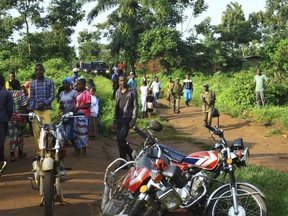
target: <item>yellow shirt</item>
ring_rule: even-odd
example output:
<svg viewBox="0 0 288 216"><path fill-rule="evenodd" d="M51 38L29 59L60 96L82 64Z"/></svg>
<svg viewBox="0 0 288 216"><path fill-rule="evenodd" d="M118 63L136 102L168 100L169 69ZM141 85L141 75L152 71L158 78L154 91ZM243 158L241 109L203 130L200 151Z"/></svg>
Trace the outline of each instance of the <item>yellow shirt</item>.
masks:
<svg viewBox="0 0 288 216"><path fill-rule="evenodd" d="M5 86L6 91L7 90L11 90L12 88L10 84L10 81L6 81Z"/></svg>

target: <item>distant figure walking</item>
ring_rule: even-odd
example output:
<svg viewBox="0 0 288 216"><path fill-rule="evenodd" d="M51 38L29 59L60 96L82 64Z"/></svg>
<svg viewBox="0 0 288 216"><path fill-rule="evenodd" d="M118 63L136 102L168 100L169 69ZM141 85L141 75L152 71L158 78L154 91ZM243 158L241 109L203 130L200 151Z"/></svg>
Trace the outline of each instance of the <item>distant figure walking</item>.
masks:
<svg viewBox="0 0 288 216"><path fill-rule="evenodd" d="M189 103L192 98L193 88L193 84L191 79L190 81L190 78L188 74L186 74L186 78L183 82L184 96L185 103L186 107L189 107Z"/></svg>
<svg viewBox="0 0 288 216"><path fill-rule="evenodd" d="M166 98L168 102L169 106L171 106L171 87L174 82L172 79L172 77L169 77L169 79L166 84L167 92L167 98Z"/></svg>
<svg viewBox="0 0 288 216"><path fill-rule="evenodd" d="M115 95L117 90L118 90L119 86L118 78L119 74L118 76L118 70L117 67L114 71L114 73L111 78L112 86L112 92L113 90L112 98L115 99Z"/></svg>
<svg viewBox="0 0 288 216"><path fill-rule="evenodd" d="M147 95L148 94L146 98L147 108L146 112L147 112L148 117L149 119L152 115L155 105L154 106L155 101L152 91L153 90L148 89Z"/></svg>
<svg viewBox="0 0 288 216"><path fill-rule="evenodd" d="M180 102L181 96L183 89L182 85L180 83L180 78L176 78L175 83L172 84L171 89L171 95L172 105L172 109L174 114L179 114L180 112Z"/></svg>
<svg viewBox="0 0 288 216"><path fill-rule="evenodd" d="M260 110L261 106L261 102L262 102L262 106L265 107L266 103L264 91L265 91L265 87L264 83L267 82L267 85L270 81L267 76L261 73L261 69L259 67L257 70L257 75L255 75L254 79L254 83L256 84L255 88L256 98L257 105Z"/></svg>
<svg viewBox="0 0 288 216"><path fill-rule="evenodd" d="M142 81L143 85L141 86L140 87L140 96L142 108L141 109L141 113L142 111L141 117L142 119L147 117L147 104L146 100L149 87L147 85L147 81L145 80Z"/></svg>
<svg viewBox="0 0 288 216"><path fill-rule="evenodd" d="M154 104L156 108L157 106L159 97L161 89L161 83L159 81L157 75L156 77L155 75L154 80L151 85L150 87L152 90L154 98Z"/></svg>
<svg viewBox="0 0 288 216"><path fill-rule="evenodd" d="M203 103L202 108L203 116L203 120L207 126L208 125L211 126L212 122L214 108L216 97L214 92L209 90L209 86L208 84L204 84L204 91L200 94L200 98Z"/></svg>

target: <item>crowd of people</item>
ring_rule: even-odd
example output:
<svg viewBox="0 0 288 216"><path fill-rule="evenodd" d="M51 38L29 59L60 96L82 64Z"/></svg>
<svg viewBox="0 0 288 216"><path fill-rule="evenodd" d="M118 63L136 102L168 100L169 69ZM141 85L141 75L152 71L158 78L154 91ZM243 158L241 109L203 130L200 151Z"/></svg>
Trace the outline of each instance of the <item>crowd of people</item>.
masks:
<svg viewBox="0 0 288 216"><path fill-rule="evenodd" d="M0 162L3 163L1 167L5 167L6 163L4 159L4 150L5 135L9 135L10 151L10 161L12 162L24 158L28 154L24 151L23 138L23 131L27 123L31 122L17 114L24 113L32 112L36 113L44 124L51 123L52 113L51 115L52 103L54 100L55 88L53 80L44 76L45 70L43 64L36 64L34 73L31 76L31 80L21 85L17 79L14 72L10 73L9 79L6 83L4 77L0 74L0 131L4 136L1 136L0 145ZM130 128L135 125L138 113L138 90L140 94L141 110L141 118L150 118L157 107L161 89L161 83L156 75L150 83L150 78L145 75L142 80L142 85L138 87L135 72L131 72L127 78L123 73L123 63L121 62L120 66L114 68L114 73L111 78L112 86L112 96L115 100L115 108L114 115L113 130L117 131L117 138L119 153L120 157L124 159L132 159L132 151L126 139ZM77 77L81 67L78 63L73 69L73 73L71 77L62 78L62 85L58 90L57 98L61 115L71 111L84 113L85 116L80 118L66 120L63 125L65 132L66 146L73 146L75 150L72 156L86 156L89 137L94 138L98 135L99 117L99 100L96 94L96 86L92 78L87 81L82 77ZM183 96L185 105L188 108L193 94L193 83L188 73L181 84L179 76L174 81L170 76L166 84L168 105L172 108L173 114L179 114L181 97ZM203 121L210 126L215 108L216 96L215 92L209 89L209 84L203 84L203 92L199 95L202 102ZM265 106L264 83L270 81L265 75L261 74L261 70L257 68L257 75L254 77L256 97L258 107ZM34 135L36 146L36 153L39 154L39 141L40 129L37 123L29 124L30 132Z"/></svg>
<svg viewBox="0 0 288 216"><path fill-rule="evenodd" d="M37 123L33 123L24 117L17 115L20 113L26 113L33 112L39 116L42 124L47 124L51 123L52 117L52 105L55 95L55 88L53 80L44 76L45 72L45 67L41 64L36 64L34 72L30 77L32 79L22 84L17 80L14 71L10 73L9 78L6 82L4 77L0 75L0 130L1 134L0 147L0 171L5 168L6 162L4 156L4 144L6 135L9 135L10 153L10 163L20 159L25 158L27 154L24 150L23 133L27 123L29 124L30 134L34 136L35 142L36 155L39 155L39 144L40 128ZM63 123L65 134L65 146L73 146L75 149L72 156L86 156L86 151L88 143L88 137L94 138L98 135L99 113L99 100L96 94L96 87L93 79L89 79L86 86L86 79L78 77L77 65L73 70L73 75L62 79L62 84L58 91L57 100L59 103L59 113L64 114L68 112L82 112L86 116L76 119L72 118L67 120Z"/></svg>

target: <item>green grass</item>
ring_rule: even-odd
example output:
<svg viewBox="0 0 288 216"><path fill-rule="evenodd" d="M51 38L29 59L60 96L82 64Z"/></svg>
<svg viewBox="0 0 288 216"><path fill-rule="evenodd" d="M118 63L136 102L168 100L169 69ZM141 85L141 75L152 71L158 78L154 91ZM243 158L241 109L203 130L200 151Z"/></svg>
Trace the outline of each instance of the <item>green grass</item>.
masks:
<svg viewBox="0 0 288 216"><path fill-rule="evenodd" d="M237 181L249 182L250 184L254 185L260 189L264 194L266 198L266 202L268 213L268 215L273 216L284 216L288 215L288 173L284 173L273 169L269 169L258 166L251 166L251 165L247 167L236 171Z"/></svg>

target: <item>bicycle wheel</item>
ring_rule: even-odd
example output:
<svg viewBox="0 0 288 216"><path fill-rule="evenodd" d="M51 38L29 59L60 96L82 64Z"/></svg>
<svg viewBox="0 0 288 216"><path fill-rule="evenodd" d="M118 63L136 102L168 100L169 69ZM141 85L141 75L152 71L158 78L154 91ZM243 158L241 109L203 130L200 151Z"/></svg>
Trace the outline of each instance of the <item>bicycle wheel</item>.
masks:
<svg viewBox="0 0 288 216"><path fill-rule="evenodd" d="M54 182L55 180L54 175L54 171L52 170L48 171L45 171L44 176L43 182L44 184L44 202L45 216L53 216L54 212Z"/></svg>
<svg viewBox="0 0 288 216"><path fill-rule="evenodd" d="M241 215L250 216L266 216L267 214L266 206L263 198L252 188L248 186L244 185L237 185L237 194L238 208L239 212L237 216L243 216ZM236 216L234 212L233 206L233 202L230 187L225 187L216 193L208 207L208 211L207 212L209 216Z"/></svg>

